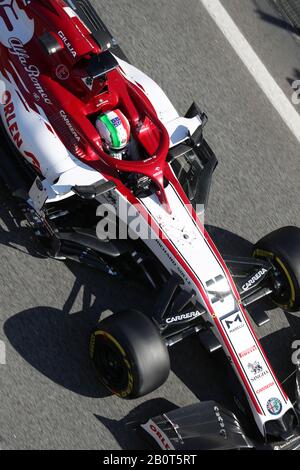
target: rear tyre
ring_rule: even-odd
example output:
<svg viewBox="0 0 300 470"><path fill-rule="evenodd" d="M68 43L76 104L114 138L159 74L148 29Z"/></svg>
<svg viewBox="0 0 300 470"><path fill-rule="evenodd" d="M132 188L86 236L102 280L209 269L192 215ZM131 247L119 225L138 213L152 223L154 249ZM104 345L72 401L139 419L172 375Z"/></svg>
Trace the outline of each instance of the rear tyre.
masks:
<svg viewBox="0 0 300 470"><path fill-rule="evenodd" d="M148 394L163 384L168 377L170 369L170 362L168 350L158 330L150 319L138 311L128 310L111 316L99 322L96 330L92 333L90 341L90 355L101 381L109 391L123 398L135 398Z"/></svg>
<svg viewBox="0 0 300 470"><path fill-rule="evenodd" d="M292 226L284 227L272 232L263 238L255 244L254 256L261 258L266 258L270 259L277 269L284 284L284 289L280 290L272 296L274 302L283 309L287 311L294 312L300 310L300 229Z"/></svg>

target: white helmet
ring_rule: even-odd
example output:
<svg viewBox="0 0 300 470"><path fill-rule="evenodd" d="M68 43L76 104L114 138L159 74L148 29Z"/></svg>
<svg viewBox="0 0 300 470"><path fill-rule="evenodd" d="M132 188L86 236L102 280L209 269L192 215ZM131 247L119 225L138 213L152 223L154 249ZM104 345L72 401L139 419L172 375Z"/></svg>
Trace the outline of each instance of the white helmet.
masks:
<svg viewBox="0 0 300 470"><path fill-rule="evenodd" d="M107 112L99 115L96 122L96 126L101 137L101 138L109 149L116 150L121 150L125 148L128 143L130 139L130 125L128 120L122 112L118 109Z"/></svg>

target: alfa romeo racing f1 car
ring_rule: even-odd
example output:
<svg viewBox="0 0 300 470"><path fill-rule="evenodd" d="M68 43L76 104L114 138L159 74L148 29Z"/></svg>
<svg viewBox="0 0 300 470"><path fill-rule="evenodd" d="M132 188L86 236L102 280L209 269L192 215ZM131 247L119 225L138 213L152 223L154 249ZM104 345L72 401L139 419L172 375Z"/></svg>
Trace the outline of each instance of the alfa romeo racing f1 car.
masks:
<svg viewBox="0 0 300 470"><path fill-rule="evenodd" d="M295 227L285 227L269 234L255 245L252 258L223 258L200 220L207 203L212 176L217 164L216 156L202 135L207 117L194 102L184 117L180 116L165 94L155 82L131 64L95 11L87 0L11 0L0 2L0 58L2 141L6 151L1 163L2 178L18 201L47 254L58 259L70 258L98 268L113 276L132 276L152 286L155 297L151 316L138 310L122 311L100 319L90 339L89 351L100 379L111 392L123 398L141 397L156 389L166 381L170 368L168 348L190 335L197 335L210 351L222 347L246 401L245 416L256 424L257 440L250 439L233 413L215 402L204 402L157 416L140 426L152 443L164 449L213 448L300 448L299 419L299 373L296 374L298 385L294 407L277 378L251 325L246 307L267 296L288 312L300 310L300 230ZM100 223L113 216L113 208L117 215L117 235L125 226L126 237L115 236ZM129 214L139 222L130 227L124 214Z"/></svg>

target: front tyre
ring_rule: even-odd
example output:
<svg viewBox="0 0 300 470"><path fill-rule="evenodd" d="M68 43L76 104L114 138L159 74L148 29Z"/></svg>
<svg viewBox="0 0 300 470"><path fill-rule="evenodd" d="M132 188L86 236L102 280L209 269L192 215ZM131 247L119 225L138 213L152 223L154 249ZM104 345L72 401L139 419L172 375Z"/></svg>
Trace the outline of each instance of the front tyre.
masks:
<svg viewBox="0 0 300 470"><path fill-rule="evenodd" d="M275 292L272 296L274 302L283 309L287 311L294 312L300 310L300 230L298 227L288 226L274 231L267 235L257 242L254 251L254 256L260 258L267 258L271 260L279 274L280 278L283 282L284 288Z"/></svg>
<svg viewBox="0 0 300 470"><path fill-rule="evenodd" d="M90 354L101 381L109 391L123 398L134 398L146 395L156 389L164 383L168 377L170 369L170 362L168 350L158 330L150 319L138 311L128 310L111 316L99 322L96 330L92 333L90 341Z"/></svg>

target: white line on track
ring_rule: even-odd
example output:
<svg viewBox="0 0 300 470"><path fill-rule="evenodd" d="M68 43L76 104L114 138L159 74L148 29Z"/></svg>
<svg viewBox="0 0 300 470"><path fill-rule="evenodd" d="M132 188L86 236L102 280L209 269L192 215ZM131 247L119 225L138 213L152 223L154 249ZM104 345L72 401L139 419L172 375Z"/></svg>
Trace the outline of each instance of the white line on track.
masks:
<svg viewBox="0 0 300 470"><path fill-rule="evenodd" d="M225 9L219 0L200 0L201 3L215 22L231 45L267 97L296 138L300 143L300 116L282 90L278 85L258 56Z"/></svg>

